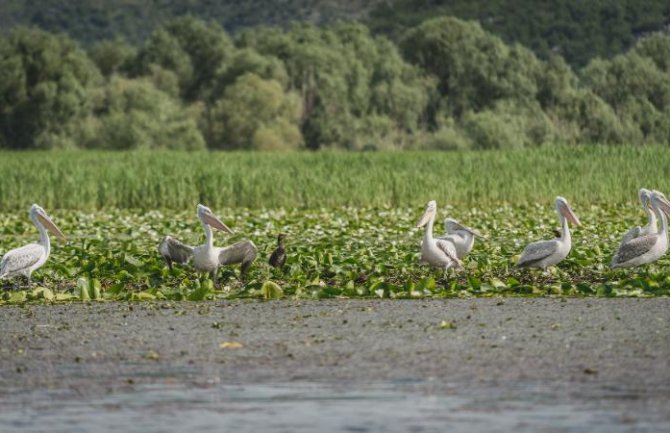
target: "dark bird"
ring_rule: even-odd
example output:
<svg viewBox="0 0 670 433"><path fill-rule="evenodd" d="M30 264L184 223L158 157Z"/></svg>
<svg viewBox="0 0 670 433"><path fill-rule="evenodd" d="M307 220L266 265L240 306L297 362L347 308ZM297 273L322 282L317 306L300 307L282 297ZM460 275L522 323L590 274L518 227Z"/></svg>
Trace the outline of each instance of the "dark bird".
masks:
<svg viewBox="0 0 670 433"><path fill-rule="evenodd" d="M277 241L278 245L271 255L269 259L269 264L273 267L278 268L282 268L286 261L286 254L285 250L284 241L286 234L280 233L278 236Z"/></svg>

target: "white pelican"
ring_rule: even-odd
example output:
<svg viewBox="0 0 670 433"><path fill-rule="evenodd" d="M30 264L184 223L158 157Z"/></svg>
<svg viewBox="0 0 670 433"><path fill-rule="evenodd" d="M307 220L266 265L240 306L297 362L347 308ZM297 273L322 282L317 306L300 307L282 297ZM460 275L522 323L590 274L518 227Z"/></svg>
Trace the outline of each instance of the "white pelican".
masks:
<svg viewBox="0 0 670 433"><path fill-rule="evenodd" d="M516 267L535 267L544 269L557 264L561 261L569 254L571 247L571 237L568 225L568 221L580 226L579 220L570 207L566 199L559 196L555 201L556 210L559 216L561 227L560 237L556 239L550 240L533 242L526 247L523 252L517 263Z"/></svg>
<svg viewBox="0 0 670 433"><path fill-rule="evenodd" d="M50 254L50 240L47 231L48 230L61 239L65 239L64 235L40 206L33 204L30 210L30 217L40 234L40 239L38 243L33 243L8 251L2 258L0 265L0 279L10 278L17 275L22 275L27 278L28 286L32 285L31 273L41 267L47 260Z"/></svg>
<svg viewBox="0 0 670 433"><path fill-rule="evenodd" d="M197 216L201 220L206 236L206 242L202 245L194 247L185 244L170 236L165 236L159 246L159 251L167 262L171 270L173 262L184 264L193 258L193 265L198 272L209 272L215 284L217 271L220 266L241 263L241 276L244 277L248 269L257 256L257 249L253 242L245 239L225 248L214 247L212 227L228 233L234 233L207 207L200 204L197 207Z"/></svg>
<svg viewBox="0 0 670 433"><path fill-rule="evenodd" d="M437 239L449 241L455 248L458 259L461 259L466 256L473 248L475 237L484 238L479 232L469 227L463 225L451 218L446 218L444 221L444 226L447 233Z"/></svg>
<svg viewBox="0 0 670 433"><path fill-rule="evenodd" d="M463 268L457 256L456 250L454 246L451 242L433 237L433 228L437 207L436 201L432 200L427 204L425 212L421 219L417 223L416 227L421 227L426 226L424 237L421 246L421 255L420 264L428 264L434 267L438 267L442 268L446 271L452 267Z"/></svg>
<svg viewBox="0 0 670 433"><path fill-rule="evenodd" d="M625 234L621 243L620 244L619 249L631 240L644 235L657 233L658 231L656 213L651 208L650 200L652 192L642 187L639 191L639 199L648 217L648 223L643 227L637 226L630 229Z"/></svg>
<svg viewBox="0 0 670 433"><path fill-rule="evenodd" d="M622 244L614 256L610 265L612 268L623 267L633 267L651 263L657 260L665 254L668 248L668 224L667 215L670 214L670 204L663 194L657 191L652 191L650 200L651 206L657 218L661 219L661 229L656 233L650 233L631 239L627 243Z"/></svg>

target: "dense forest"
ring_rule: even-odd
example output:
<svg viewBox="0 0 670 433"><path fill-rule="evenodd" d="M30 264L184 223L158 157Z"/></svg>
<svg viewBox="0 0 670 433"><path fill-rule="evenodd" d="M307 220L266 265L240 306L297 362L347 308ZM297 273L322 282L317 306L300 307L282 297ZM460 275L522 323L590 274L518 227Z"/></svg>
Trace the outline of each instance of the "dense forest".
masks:
<svg viewBox="0 0 670 433"><path fill-rule="evenodd" d="M644 32L664 25L667 10L652 14L656 21L638 14L626 43L622 41L615 56L612 44L593 48L601 57L571 63L556 49L535 52L508 36L492 34L487 25L443 15L414 23L410 18L422 17L420 5L441 2L415 2L415 14L406 13L408 21L388 29L388 36L370 29L381 28L382 17L411 3L384 3L365 15L368 23L338 21L328 24L295 23L281 27L255 26L228 32L218 22L189 15L155 21L148 16L145 28L154 28L145 36L110 31L112 39L79 41L68 35L19 25L0 38L0 147L16 149L43 148L296 149L300 148L383 149L446 149L523 147L552 143L670 143L670 37L661 32ZM3 1L3 19L24 10L11 1ZM50 20L60 16L55 10L43 9ZM104 2L85 2L108 12ZM140 3L129 0L123 3L143 11ZM183 2L196 8L208 2ZM25 4L47 4L60 5L56 0ZM606 28L596 23L593 35ZM353 17L356 2L348 2ZM174 5L178 2L164 1L156 4Z"/></svg>
<svg viewBox="0 0 670 433"><path fill-rule="evenodd" d="M153 30L172 18L187 15L219 23L226 31L233 33L243 28L262 25L288 28L297 21L320 25L343 21L357 20L367 25L374 34L382 34L397 42L405 31L428 19L440 16L451 16L465 20L478 21L484 29L500 37L507 43L520 43L545 60L552 54L560 54L570 65L581 67L594 57L611 57L630 48L637 39L654 32L667 31L670 25L670 3L666 0L557 0L551 1L523 0L251 0L49 0L0 0L0 31L7 33L17 26L35 26L47 31L65 33L85 46L97 41L114 38L121 34L128 43L137 44L143 42Z"/></svg>

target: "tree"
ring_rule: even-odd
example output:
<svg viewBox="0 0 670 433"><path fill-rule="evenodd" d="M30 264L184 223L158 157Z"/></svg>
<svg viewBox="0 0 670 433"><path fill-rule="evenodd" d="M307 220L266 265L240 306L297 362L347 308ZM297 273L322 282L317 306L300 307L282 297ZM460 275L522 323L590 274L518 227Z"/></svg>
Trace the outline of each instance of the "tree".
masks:
<svg viewBox="0 0 670 433"><path fill-rule="evenodd" d="M165 69L173 71L178 77L182 97L187 101L191 102L200 99L206 99L215 79L221 68L225 67L234 50L233 43L223 29L217 24L212 23L208 24L189 16L185 16L171 21L154 31L140 51L139 56L139 65L140 73L147 73L151 64L156 64Z"/></svg>
<svg viewBox="0 0 670 433"><path fill-rule="evenodd" d="M222 95L226 87L233 84L239 77L248 73L252 73L266 80L273 80L279 83L285 90L288 86L289 77L283 62L275 56L269 55L262 55L252 48L243 48L234 52L228 65L217 72L212 90L209 95L209 99L212 101L219 99Z"/></svg>
<svg viewBox="0 0 670 433"><path fill-rule="evenodd" d="M107 40L99 42L92 46L89 51L89 56L96 64L103 76L108 77L113 74L128 70L131 66L137 54L137 50L132 46L126 43L123 39L118 38L113 40Z"/></svg>
<svg viewBox="0 0 670 433"><path fill-rule="evenodd" d="M284 63L288 76L288 89L298 93L302 101L302 112L300 116L300 128L308 148L315 149L325 147L358 148L360 143L418 130L424 118L433 83L418 69L406 63L393 45L385 38L371 36L367 28L359 24L340 23L322 29L309 25L295 25L286 33L279 30L266 28L251 32L243 32L237 39L238 47L253 48L264 56L276 56Z"/></svg>
<svg viewBox="0 0 670 433"><path fill-rule="evenodd" d="M663 45L662 39L655 39L644 44L625 55L620 55L611 60L594 59L582 72L582 80L584 84L611 106L617 114L624 127L624 135L640 141L668 143L670 138L667 125L668 115L670 111L670 72L659 68L659 64L663 67L663 58L648 50L653 46L662 49Z"/></svg>
<svg viewBox="0 0 670 433"><path fill-rule="evenodd" d="M226 88L224 95L212 108L210 118L212 134L212 146L216 148L231 149L281 150L298 148L303 142L298 125L301 108L299 98L294 93L286 93L278 81L264 79L253 73L248 73L239 77L234 84Z"/></svg>
<svg viewBox="0 0 670 433"><path fill-rule="evenodd" d="M195 121L179 102L156 88L148 79L128 79L114 76L105 87L103 97L96 108L97 116L93 121L96 129L85 146L92 148L102 148L119 150L132 149L173 149L190 150L205 149L205 142Z"/></svg>
<svg viewBox="0 0 670 433"><path fill-rule="evenodd" d="M77 128L77 123L88 115L90 107L87 93L91 87L100 82L101 77L96 67L74 41L64 36L57 36L36 29L18 28L7 38L0 41L0 146L23 149L38 148L73 147L77 145L74 139L73 130Z"/></svg>
<svg viewBox="0 0 670 433"><path fill-rule="evenodd" d="M670 73L670 36L658 33L655 33L648 37L641 39L635 46L632 52L642 57L648 58L653 61L656 66L662 71L666 73Z"/></svg>
<svg viewBox="0 0 670 433"><path fill-rule="evenodd" d="M485 32L478 24L459 20L455 18L446 17L428 20L419 26L408 31L400 42L406 59L437 77L439 94L443 96L439 101L439 109L446 110L447 115L459 118L467 112L475 112L493 107L499 99L512 99L526 103L536 99L537 87L536 81L541 68L539 61L529 51L518 45L509 48L498 38Z"/></svg>

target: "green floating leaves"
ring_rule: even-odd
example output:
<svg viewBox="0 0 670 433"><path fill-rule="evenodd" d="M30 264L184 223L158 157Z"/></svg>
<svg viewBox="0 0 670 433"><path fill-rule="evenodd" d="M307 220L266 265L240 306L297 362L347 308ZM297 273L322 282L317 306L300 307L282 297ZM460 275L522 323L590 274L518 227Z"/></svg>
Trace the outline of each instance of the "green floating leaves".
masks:
<svg viewBox="0 0 670 433"><path fill-rule="evenodd" d="M33 299L37 300L42 299L48 301L52 301L56 298L55 297L54 293L49 289L44 287L38 287L31 292L31 294L30 298Z"/></svg>
<svg viewBox="0 0 670 433"><path fill-rule="evenodd" d="M87 278L82 278L77 279L77 292L80 300L85 301L87 301L91 299L89 291L89 282Z"/></svg>
<svg viewBox="0 0 670 433"><path fill-rule="evenodd" d="M276 283L272 281L267 281L262 284L261 290L261 294L264 299L279 299L283 297L284 293L281 287Z"/></svg>
<svg viewBox="0 0 670 433"><path fill-rule="evenodd" d="M600 204L592 206L575 201L573 206L583 225L572 229L573 250L564 261L547 272L515 269L513 259L530 241L551 238L559 222L550 200L546 203L478 208L461 205L439 208L439 217L448 215L482 231L489 239L477 239L471 253L462 260L465 269L446 272L418 264L420 243L424 232L413 227L422 207L360 207L305 209L216 209L217 214L239 233L231 236L215 235L215 246L226 246L248 237L258 246L258 257L243 278L239 265L223 266L217 274L218 286L194 270L192 264L174 264L172 273L156 249L162 235L172 234L184 242L195 245L203 241L203 233L193 210L138 213L124 210L104 210L91 214L75 211L56 211L52 217L72 240L66 244L54 239L50 260L33 274L36 286L26 291L22 277L3 281L2 302L6 304L29 302L65 302L77 300L190 301L254 297L268 300L290 298L313 299L355 297L392 299L421 298L524 296L670 296L670 255L652 265L636 269L611 270L607 265L623 234L631 225L642 223L644 215L637 205ZM7 251L25 240L16 234L29 233L32 228L23 214L0 214L3 227L11 236L0 236L0 251ZM276 232L286 232L287 265L281 270L270 268L267 259L276 246ZM441 226L435 225L434 235L442 234Z"/></svg>

